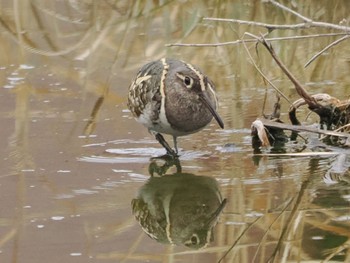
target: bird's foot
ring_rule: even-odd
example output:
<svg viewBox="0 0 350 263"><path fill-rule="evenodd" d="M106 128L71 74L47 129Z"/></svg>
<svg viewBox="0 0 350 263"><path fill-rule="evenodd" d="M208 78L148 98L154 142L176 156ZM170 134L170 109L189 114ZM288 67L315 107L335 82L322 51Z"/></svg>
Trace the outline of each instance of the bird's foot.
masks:
<svg viewBox="0 0 350 263"><path fill-rule="evenodd" d="M154 175L162 176L166 174L168 170L172 167L176 167L176 173L181 173L182 169L179 159L169 155L163 155L165 156L155 157L151 158L151 161L148 169L151 176L156 176Z"/></svg>
<svg viewBox="0 0 350 263"><path fill-rule="evenodd" d="M159 133L156 133L155 136L156 140L166 149L167 153L166 155L170 156L174 158L178 158L178 156L177 151L174 151L166 141L163 136Z"/></svg>

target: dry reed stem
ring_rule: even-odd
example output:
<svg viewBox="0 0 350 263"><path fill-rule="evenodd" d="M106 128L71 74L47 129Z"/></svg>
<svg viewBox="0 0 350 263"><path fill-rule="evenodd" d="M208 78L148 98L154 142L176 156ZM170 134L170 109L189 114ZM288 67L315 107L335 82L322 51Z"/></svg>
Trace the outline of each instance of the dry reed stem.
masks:
<svg viewBox="0 0 350 263"><path fill-rule="evenodd" d="M269 31L277 29L307 29L313 27L318 27L343 31L349 34L350 32L350 27L338 25L330 23L315 21L291 9L286 6L279 3L273 0L269 0L269 2L281 9L290 13L296 16L304 21L303 23L288 25L270 24L258 22L249 21L236 19L211 18L204 18L204 20L213 21L227 22L245 24L254 26L265 27Z"/></svg>
<svg viewBox="0 0 350 263"><path fill-rule="evenodd" d="M304 67L306 67L316 59L322 54L331 48L349 38L350 36L350 27L336 24L319 21L315 21L299 13L284 5L273 0L269 0L268 2L281 9L292 14L305 22L301 23L288 25L284 24L271 24L260 22L237 19L218 18L210 17L204 17L203 20L206 21L225 22L241 24L258 27L264 27L267 29L268 33L274 30L287 30L308 29L313 27L334 30L343 31L340 33L333 33L323 34L296 36L288 37L266 38L265 40L270 42L272 41L289 40L293 40L306 38L310 38L330 36L342 36L341 38L334 41L318 52L306 63ZM252 39L244 40L240 39L238 40L218 43L186 44L180 43L166 44L167 47L177 46L190 47L214 47L239 44L249 42L256 42Z"/></svg>
<svg viewBox="0 0 350 263"><path fill-rule="evenodd" d="M214 47L227 46L240 44L245 43L257 43L256 39L240 39L238 40L225 42L213 43L169 43L164 45L167 47L172 47L176 46L185 47ZM297 40L306 39L325 37L342 36L346 36L349 34L345 33L326 33L324 34L319 34L301 35L291 36L281 37L277 37L265 38L265 40L270 42L279 41Z"/></svg>
<svg viewBox="0 0 350 263"><path fill-rule="evenodd" d="M284 228L283 229L279 239L278 240L277 244L271 256L268 260L267 262L275 262L277 256L282 248L284 242L286 238L286 236L289 232L291 227L291 225L294 221L295 218L298 211L300 211L300 207L305 191L308 187L310 183L310 178L307 178L307 179L303 181L301 187L300 185L300 190L296 198L295 203L286 222L287 222Z"/></svg>
<svg viewBox="0 0 350 263"><path fill-rule="evenodd" d="M269 79L262 71L257 65L245 43L244 41L243 44L243 45L248 55L251 62L253 63L254 67L259 73L263 78L266 81L270 84L272 88L274 88L276 92L282 96L289 104L292 104L288 97L283 94ZM259 38L249 33L244 33L247 34L248 34L256 39L258 39Z"/></svg>
<svg viewBox="0 0 350 263"><path fill-rule="evenodd" d="M338 44L342 42L350 37L350 35L346 34L348 35L344 35L342 38L338 39L330 44L328 45L320 51L318 52L313 56L312 57L307 63L306 62L304 66L305 68L309 65L317 58L323 53L327 51L329 49Z"/></svg>
<svg viewBox="0 0 350 263"><path fill-rule="evenodd" d="M320 107L321 107L315 99L310 95L308 93L303 87L301 83L294 76L288 69L280 59L279 59L271 45L272 44L268 44L266 40L262 37L260 41L266 48L269 52L275 61L285 74L290 80L294 85L297 92L307 103L311 109L316 109Z"/></svg>
<svg viewBox="0 0 350 263"><path fill-rule="evenodd" d="M315 133L328 136L333 136L344 137L348 139L350 139L350 134L348 133L332 131L328 130L324 130L317 128L309 127L305 126L293 125L275 122L273 121L261 118L262 119L258 119L263 123L264 126L268 127L281 129L285 130L289 130L297 132L308 132Z"/></svg>
<svg viewBox="0 0 350 263"><path fill-rule="evenodd" d="M219 263L223 261L221 260L225 260L224 259L230 252L240 241L248 230L252 228L251 227L261 218L259 217L257 218L249 225L244 229L243 230L232 245L230 247L224 254L220 259L218 262Z"/></svg>

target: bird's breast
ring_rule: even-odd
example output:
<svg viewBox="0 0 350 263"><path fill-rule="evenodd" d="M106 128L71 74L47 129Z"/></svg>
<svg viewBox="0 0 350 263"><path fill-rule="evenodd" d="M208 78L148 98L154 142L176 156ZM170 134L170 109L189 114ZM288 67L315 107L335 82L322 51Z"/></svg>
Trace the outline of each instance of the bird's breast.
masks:
<svg viewBox="0 0 350 263"><path fill-rule="evenodd" d="M165 99L165 108L166 118L169 123L173 129L190 134L188 133L193 133L203 128L212 120L213 116L208 109L198 98L196 94L191 95L179 93L173 93L169 92Z"/></svg>

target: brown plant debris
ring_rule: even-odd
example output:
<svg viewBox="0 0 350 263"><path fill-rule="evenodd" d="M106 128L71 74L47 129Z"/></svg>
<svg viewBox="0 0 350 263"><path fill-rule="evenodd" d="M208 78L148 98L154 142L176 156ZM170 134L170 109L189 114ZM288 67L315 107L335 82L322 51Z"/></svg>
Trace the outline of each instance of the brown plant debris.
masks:
<svg viewBox="0 0 350 263"><path fill-rule="evenodd" d="M293 125L284 124L277 118L273 119L269 118L261 118L253 122L252 127L253 143L253 147L262 146L268 146L276 141L276 131L292 130L292 134L291 139L295 139L297 135L300 131L315 133L322 135L322 139L331 144L349 147L350 145L350 100L340 100L326 93L310 95L304 88L278 57L273 48L262 36L259 41L268 51L277 64L294 85L296 91L301 98L293 102L289 110L289 118L292 124ZM310 110L318 115L320 119L320 128L307 127L302 125L296 115L297 108L307 105ZM269 138L269 143L267 142L267 138Z"/></svg>

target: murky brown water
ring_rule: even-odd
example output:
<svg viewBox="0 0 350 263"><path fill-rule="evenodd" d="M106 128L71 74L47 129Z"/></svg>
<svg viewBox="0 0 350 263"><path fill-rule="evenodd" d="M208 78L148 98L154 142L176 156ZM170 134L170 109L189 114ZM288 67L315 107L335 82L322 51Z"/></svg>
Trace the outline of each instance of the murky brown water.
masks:
<svg viewBox="0 0 350 263"><path fill-rule="evenodd" d="M333 155L310 155L311 151L325 147L315 139L306 147L304 156L256 156L251 148L250 125L262 113L264 98L267 93L266 113L271 113L276 93L270 88L266 89L264 82L251 63L243 45L212 47L164 47L170 43L215 43L238 40L247 31L257 34L265 29L200 20L204 17L219 17L287 24L300 23L291 15L261 1L171 1L161 4L151 1L2 1L0 5L1 14L0 41L0 117L1 123L0 136L0 262L265 262L275 254L275 262L324 260L349 261L350 198L349 177L340 171L348 169L348 151L337 149ZM138 68L147 62L166 56L179 58L197 65L215 81L220 99L219 112L226 124L222 131L214 122L200 133L179 138L180 162L176 164L150 158L162 155L164 151L144 128L133 120L126 106L127 89ZM349 43L343 42L323 55L304 70L303 63L338 37L319 37L305 40L277 41L273 43L281 58L295 75L306 85L310 93L327 92L339 98L347 98L350 91ZM316 20L337 23L349 18L349 1L325 1L294 1L299 12ZM260 46L259 51L259 65L291 101L298 98L292 86ZM139 224L147 204L160 214L152 223L142 223L153 239L146 235ZM311 29L302 31L281 31L272 33L271 37L326 33L330 30ZM298 152L305 144L301 141L285 145L285 152ZM151 179L150 173L160 171L162 166L169 176ZM282 113L288 110L288 103L282 100ZM253 43L247 46L257 60ZM214 220L223 207L218 223L214 228ZM312 115L308 122L318 121Z"/></svg>

